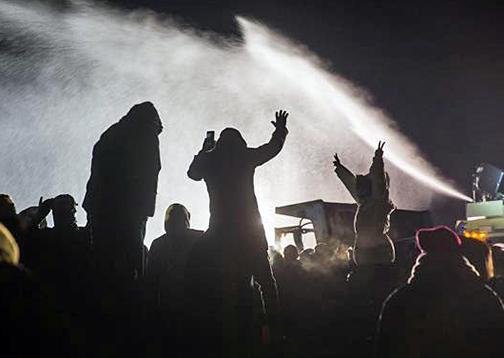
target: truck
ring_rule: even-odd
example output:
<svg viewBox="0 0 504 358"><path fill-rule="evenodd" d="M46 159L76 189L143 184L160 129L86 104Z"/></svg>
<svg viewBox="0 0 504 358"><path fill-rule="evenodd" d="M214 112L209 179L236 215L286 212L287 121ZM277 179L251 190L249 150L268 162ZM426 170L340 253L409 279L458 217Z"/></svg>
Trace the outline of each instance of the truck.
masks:
<svg viewBox="0 0 504 358"><path fill-rule="evenodd" d="M357 204L328 202L319 199L315 200L276 207L275 213L299 219L298 225L294 225L275 228L275 236L276 246L280 248L280 243L284 237L291 235L295 244L299 251L303 251L305 244L304 237L309 234L314 235L317 244L322 243L326 244L336 252L344 252L353 245L354 237L354 219L357 208ZM396 249L396 255L398 259L409 259L410 253L415 244L414 238L417 229L432 225L432 219L430 211L426 210L416 210L397 209L391 213L389 235L394 242Z"/></svg>
<svg viewBox="0 0 504 358"><path fill-rule="evenodd" d="M504 243L504 171L496 166L486 163L481 163L475 167L473 174L472 189L473 202L467 203L465 209L465 219L456 221L456 229L458 234L466 237L486 242L491 245Z"/></svg>

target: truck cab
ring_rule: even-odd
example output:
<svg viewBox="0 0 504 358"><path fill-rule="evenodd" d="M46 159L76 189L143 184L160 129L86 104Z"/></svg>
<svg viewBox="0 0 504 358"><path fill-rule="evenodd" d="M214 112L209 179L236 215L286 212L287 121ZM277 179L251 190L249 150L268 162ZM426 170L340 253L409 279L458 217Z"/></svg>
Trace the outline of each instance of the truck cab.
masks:
<svg viewBox="0 0 504 358"><path fill-rule="evenodd" d="M495 244L504 243L504 171L490 164L484 163L477 165L473 174L473 202L466 204L466 219L457 221L456 226L458 234L465 237L487 242L492 245Z"/></svg>

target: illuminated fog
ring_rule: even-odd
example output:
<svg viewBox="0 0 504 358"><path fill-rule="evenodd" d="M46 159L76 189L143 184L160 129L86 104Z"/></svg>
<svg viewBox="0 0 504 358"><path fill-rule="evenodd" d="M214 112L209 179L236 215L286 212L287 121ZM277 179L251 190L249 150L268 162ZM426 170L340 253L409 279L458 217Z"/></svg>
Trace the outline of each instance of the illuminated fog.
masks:
<svg viewBox="0 0 504 358"><path fill-rule="evenodd" d="M19 209L36 204L40 195L47 197L61 193L71 193L81 202L90 168L92 147L102 131L125 114L134 103L151 100L160 112L165 128L161 136L162 169L159 180L157 214L149 223L146 244L150 243L162 230L164 208L172 202L182 202L192 211L194 227L205 228L208 220L208 201L204 183L190 181L186 176L186 170L194 154L199 150L206 131L232 126L239 128L251 147L269 140L274 110L281 109L289 110L289 136L281 155L257 171L256 180L257 195L270 236L274 219L273 206L320 198L330 201L351 201L332 171L332 154L337 150L343 163L358 172L367 171L377 140L386 140L387 168L392 180L392 196L398 207L423 209L429 206L433 193L430 187L449 195L458 196L419 155L417 149L395 129L393 121L367 101L368 96L322 66L313 54L260 24L244 18L237 19L243 34L243 42L232 40L213 41L207 36L168 20L158 21L153 14L142 12L127 13L81 4L64 13L52 12L43 7L3 1L0 5L0 33L2 44L0 55L0 135L1 191L12 194ZM79 209L79 223L85 224L85 213ZM399 171L390 161L404 169Z"/></svg>

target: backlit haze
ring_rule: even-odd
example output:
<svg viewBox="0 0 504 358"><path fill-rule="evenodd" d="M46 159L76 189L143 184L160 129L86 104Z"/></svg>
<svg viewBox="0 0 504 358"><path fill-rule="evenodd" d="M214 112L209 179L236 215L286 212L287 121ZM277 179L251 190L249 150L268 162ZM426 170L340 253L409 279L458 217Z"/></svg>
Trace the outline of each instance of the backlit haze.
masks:
<svg viewBox="0 0 504 358"><path fill-rule="evenodd" d="M92 147L104 130L123 116L134 103L150 100L158 109L166 130L160 136L162 164L159 183L156 215L148 222L147 245L163 232L164 209L173 202L184 203L192 213L192 223L195 228L205 229L208 223L208 199L204 183L191 181L185 174L193 156L200 148L207 130L215 130L217 136L221 129L230 126L240 129L249 146L259 146L270 139L275 110L282 109L289 111L288 127L290 132L282 154L256 171L256 192L270 241L273 236L272 226L287 222L273 214L275 206L316 199L350 202L351 198L332 171L332 154L337 151L342 162L356 172L367 172L378 140L385 140L386 165L390 175L392 199L399 208L427 209L434 195L443 195L469 201L422 158L420 150L401 134L391 118L373 105L371 94L355 87L307 49L257 21L240 17L236 18L242 33L242 39L219 39L146 11L126 12L79 2L64 12L56 12L42 5L5 1L0 4L0 108L1 114L0 153L2 192L11 194L19 210L37 203L40 195L47 197L69 192L81 203L90 169ZM79 224L85 225L85 212L79 208Z"/></svg>

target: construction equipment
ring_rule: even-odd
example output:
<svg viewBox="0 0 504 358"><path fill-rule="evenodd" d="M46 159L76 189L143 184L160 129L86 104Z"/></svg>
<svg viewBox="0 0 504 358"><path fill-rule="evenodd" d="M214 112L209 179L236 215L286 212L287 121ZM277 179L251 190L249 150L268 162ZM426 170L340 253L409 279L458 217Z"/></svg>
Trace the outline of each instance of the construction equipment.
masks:
<svg viewBox="0 0 504 358"><path fill-rule="evenodd" d="M313 232L317 243L325 243L335 248L339 247L342 244L349 246L353 245L354 237L354 219L357 208L357 204L326 202L320 199L311 201L278 207L277 206L275 213L289 216L301 219L299 225L277 228L275 230L275 237L278 245L283 236L290 234L294 235L294 241L299 250L303 249L303 235ZM421 227L430 226L432 223L431 216L429 211L421 211L405 210L397 209L391 215L391 225L389 233L390 237L396 242L400 242L405 239L414 237L417 229ZM307 228L308 224L312 224L312 228Z"/></svg>

